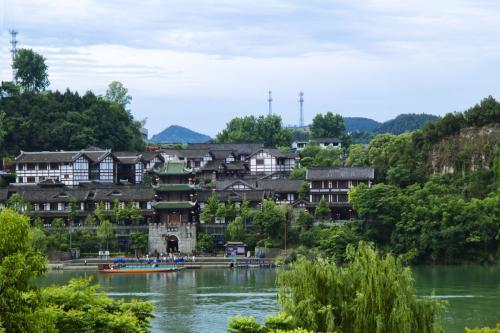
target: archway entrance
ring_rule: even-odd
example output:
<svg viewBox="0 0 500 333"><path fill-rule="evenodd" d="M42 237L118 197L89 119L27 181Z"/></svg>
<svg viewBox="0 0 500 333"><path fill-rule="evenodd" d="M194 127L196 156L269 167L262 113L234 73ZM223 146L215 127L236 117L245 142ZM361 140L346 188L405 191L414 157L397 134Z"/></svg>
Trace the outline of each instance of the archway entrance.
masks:
<svg viewBox="0 0 500 333"><path fill-rule="evenodd" d="M177 237L172 235L173 236L168 236L166 240L167 242L167 253L174 253L179 252L178 242L179 242Z"/></svg>

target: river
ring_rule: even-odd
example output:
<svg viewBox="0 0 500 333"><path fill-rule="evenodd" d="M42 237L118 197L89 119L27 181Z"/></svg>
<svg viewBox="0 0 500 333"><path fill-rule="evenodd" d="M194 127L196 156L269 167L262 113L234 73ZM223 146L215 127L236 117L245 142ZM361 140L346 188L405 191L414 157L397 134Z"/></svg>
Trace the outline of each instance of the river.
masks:
<svg viewBox="0 0 500 333"><path fill-rule="evenodd" d="M50 271L40 283L41 285L62 284L75 277L92 275L97 282L109 296L128 299L135 298L151 301L155 306L155 318L152 322L152 332L190 333L195 332L226 332L228 317L238 315L253 316L261 321L268 315L276 312L278 308L276 301L276 271L271 269L201 269L199 270L187 270L176 273L166 273L127 275L107 275L89 271ZM441 320L446 332L464 332L465 325L471 327L488 325L493 326L500 321L500 266L491 267L471 266L439 266L435 267L420 266L413 268L415 280L415 292L418 296L433 297L448 301L448 307Z"/></svg>

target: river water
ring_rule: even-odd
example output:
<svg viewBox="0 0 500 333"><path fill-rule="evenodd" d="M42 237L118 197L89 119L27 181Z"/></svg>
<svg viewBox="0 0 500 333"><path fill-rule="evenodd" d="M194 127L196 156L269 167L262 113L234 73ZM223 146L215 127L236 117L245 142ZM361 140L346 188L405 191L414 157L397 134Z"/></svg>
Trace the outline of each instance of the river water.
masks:
<svg viewBox="0 0 500 333"><path fill-rule="evenodd" d="M238 315L253 316L261 322L266 316L278 311L276 300L276 271L272 269L200 269L169 273L138 274L134 275L101 274L91 271L50 271L40 283L42 286L67 283L71 278L91 275L109 296L128 299L135 298L151 301L155 306L155 318L152 322L152 332L188 333L195 332L225 332L227 327L227 318ZM434 267L420 266L414 268L415 292L418 296L433 297L448 301L448 307L441 320L446 332L464 332L464 327L493 326L500 321L500 266L491 267L469 266L442 266Z"/></svg>

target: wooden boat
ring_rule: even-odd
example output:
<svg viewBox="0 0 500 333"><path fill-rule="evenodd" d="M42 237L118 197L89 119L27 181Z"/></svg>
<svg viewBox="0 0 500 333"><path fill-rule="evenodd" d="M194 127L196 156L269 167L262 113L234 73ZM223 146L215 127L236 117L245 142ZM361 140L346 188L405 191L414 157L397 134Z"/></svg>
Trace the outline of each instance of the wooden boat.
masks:
<svg viewBox="0 0 500 333"><path fill-rule="evenodd" d="M113 264L99 264L97 271L101 273L156 273L175 272L180 270L185 267L173 266L147 265L139 266L132 265Z"/></svg>

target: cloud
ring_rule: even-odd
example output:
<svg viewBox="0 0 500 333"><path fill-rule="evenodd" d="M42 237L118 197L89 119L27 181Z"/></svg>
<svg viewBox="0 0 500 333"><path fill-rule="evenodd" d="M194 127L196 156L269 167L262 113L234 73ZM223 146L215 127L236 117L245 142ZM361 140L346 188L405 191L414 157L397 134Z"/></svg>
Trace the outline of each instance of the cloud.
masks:
<svg viewBox="0 0 500 333"><path fill-rule="evenodd" d="M83 92L90 89L102 94L108 83L114 80L122 81L129 89L134 98L132 108L138 117L149 116L149 128L153 133L174 122L190 126L212 135L234 115L266 113L266 91L272 89L275 96L274 110L282 114L286 123L297 123L297 91L306 91L306 119L310 120L315 113L330 110L347 115L366 116L384 120L403 112L427 112L440 114L469 106L490 93L500 84L497 73L499 69L500 2L486 0L398 1L394 0L312 1L189 0L179 1L105 1L90 0L70 1L0 0L2 34L0 34L0 75L3 80L11 77L7 28L16 27L20 32L19 38L21 47L30 47L46 56L49 67L52 89L72 88Z"/></svg>

